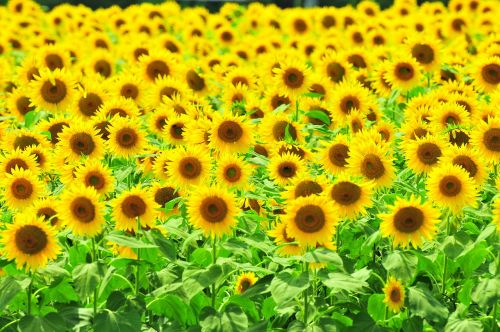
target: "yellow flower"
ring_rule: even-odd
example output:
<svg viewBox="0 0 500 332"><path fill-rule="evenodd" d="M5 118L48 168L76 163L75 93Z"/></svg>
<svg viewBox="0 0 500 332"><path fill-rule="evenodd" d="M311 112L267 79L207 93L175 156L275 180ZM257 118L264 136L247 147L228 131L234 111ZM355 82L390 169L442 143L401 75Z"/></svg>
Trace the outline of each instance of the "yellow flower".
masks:
<svg viewBox="0 0 500 332"><path fill-rule="evenodd" d="M395 313L399 313L404 305L405 299L405 290L401 282L393 277L389 277L388 281L385 285L383 289L385 296L384 301L390 310L391 310Z"/></svg>
<svg viewBox="0 0 500 332"><path fill-rule="evenodd" d="M117 229L127 231L138 231L138 224L140 224L141 228L152 228L154 225L156 210L158 206L149 190L138 187L135 187L122 193L112 202L113 216Z"/></svg>
<svg viewBox="0 0 500 332"><path fill-rule="evenodd" d="M2 185L4 192L4 198L8 207L15 209L21 209L29 206L44 193L44 186L37 178L36 173L30 170L20 169L15 167L10 174L6 174L4 180L2 181Z"/></svg>
<svg viewBox="0 0 500 332"><path fill-rule="evenodd" d="M245 272L241 274L237 278L236 282L235 289L236 294L241 294L243 293L249 288L256 283L258 279L253 272Z"/></svg>

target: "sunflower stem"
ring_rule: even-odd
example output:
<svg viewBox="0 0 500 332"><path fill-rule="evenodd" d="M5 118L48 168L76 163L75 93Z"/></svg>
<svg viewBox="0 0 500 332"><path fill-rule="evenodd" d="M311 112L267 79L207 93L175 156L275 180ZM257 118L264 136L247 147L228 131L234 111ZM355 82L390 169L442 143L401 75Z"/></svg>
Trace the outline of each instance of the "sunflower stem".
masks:
<svg viewBox="0 0 500 332"><path fill-rule="evenodd" d="M97 308L98 292L97 287L94 288L93 301L93 311L94 317L96 316ZM97 262L96 246L94 237L93 236L91 240L92 248L92 253L93 261L96 262Z"/></svg>
<svg viewBox="0 0 500 332"><path fill-rule="evenodd" d="M136 276L135 280L136 286L135 284L136 296L139 294L139 287L140 269L141 249L142 248L137 248L137 261ZM140 232L141 228L140 219L141 218L137 217L137 231L135 235L136 235L137 240L140 240Z"/></svg>
<svg viewBox="0 0 500 332"><path fill-rule="evenodd" d="M32 272L30 269L29 274L30 282L28 286L27 295L27 314L28 316L31 315L32 301L31 296L32 298L32 294L33 276Z"/></svg>
<svg viewBox="0 0 500 332"><path fill-rule="evenodd" d="M212 285L211 294L211 298L212 306L215 310L216 296L216 286L215 281ZM213 236L213 245L212 249L213 259L213 264L217 263L216 262L217 257L216 242L217 239L216 236Z"/></svg>
<svg viewBox="0 0 500 332"><path fill-rule="evenodd" d="M304 291L304 323L307 327L308 321L308 295L309 287L307 287ZM304 262L304 270L309 276L309 264L306 262Z"/></svg>
<svg viewBox="0 0 500 332"><path fill-rule="evenodd" d="M442 293L444 296L445 292L446 282L446 277L448 266L448 258L444 252L444 263L442 279ZM447 224L446 225L446 234L447 238L450 234L451 226L450 218L451 220L451 213L446 220Z"/></svg>

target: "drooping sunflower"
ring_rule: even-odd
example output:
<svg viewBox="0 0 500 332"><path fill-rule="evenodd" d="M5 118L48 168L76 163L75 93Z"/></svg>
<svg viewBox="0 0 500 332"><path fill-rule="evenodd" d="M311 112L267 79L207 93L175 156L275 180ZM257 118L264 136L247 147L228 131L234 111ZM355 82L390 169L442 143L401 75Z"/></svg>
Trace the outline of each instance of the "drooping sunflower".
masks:
<svg viewBox="0 0 500 332"><path fill-rule="evenodd" d="M339 174L347 170L347 162L349 155L350 146L349 141L347 136L343 135L336 135L334 139L328 145L318 152L320 160L324 169L334 174Z"/></svg>
<svg viewBox="0 0 500 332"><path fill-rule="evenodd" d="M384 301L390 310L391 310L395 313L399 313L404 305L405 299L405 290L401 282L393 277L389 277L388 281L385 285L383 289L385 296Z"/></svg>
<svg viewBox="0 0 500 332"><path fill-rule="evenodd" d="M332 201L340 218L355 219L357 216L366 214L366 209L370 207L373 203L372 201L373 183L366 181L360 181L352 178L345 173L337 178L327 191L329 197Z"/></svg>
<svg viewBox="0 0 500 332"><path fill-rule="evenodd" d="M236 198L232 193L218 186L201 186L194 189L188 201L188 206L189 222L197 228L202 230L206 236L215 237L220 237L226 234L231 234L233 228L237 222L236 217L238 213Z"/></svg>
<svg viewBox="0 0 500 332"><path fill-rule="evenodd" d="M403 149L406 160L407 158L408 165L415 173L419 174L424 173L428 173L433 167L437 166L440 157L444 154L447 147L438 136L430 135L425 136L425 137L410 141L403 145Z"/></svg>
<svg viewBox="0 0 500 332"><path fill-rule="evenodd" d="M46 69L44 70L40 70L40 75L36 77L36 80L30 83L30 90L28 93L33 105L39 108L54 112L65 111L72 102L75 94L74 83L72 76L69 71L58 69L51 71Z"/></svg>
<svg viewBox="0 0 500 332"><path fill-rule="evenodd" d="M432 240L437 230L436 225L439 221L440 214L438 210L433 208L431 204L427 202L421 203L417 198L412 196L410 199L398 198L387 214L380 214L379 216L382 220L380 227L382 237L393 237L393 247L400 245L405 248L409 245L417 248L423 244L423 239Z"/></svg>
<svg viewBox="0 0 500 332"><path fill-rule="evenodd" d="M23 151L19 149L15 149L15 150L0 157L0 169L3 173L7 174L11 174L12 170L17 167L17 168L26 170L30 170L37 174L38 170L38 166L35 157L27 150Z"/></svg>
<svg viewBox="0 0 500 332"><path fill-rule="evenodd" d="M426 183L426 187L428 191L429 198L437 204L448 208L457 215L465 206L475 206L477 198L477 190L476 185L473 179L469 177L469 173L460 166L451 164L444 164L435 168L430 172Z"/></svg>
<svg viewBox="0 0 500 332"><path fill-rule="evenodd" d="M240 294L244 293L247 289L254 285L258 280L258 279L253 272L244 272L238 276L235 286L235 292L236 294Z"/></svg>
<svg viewBox="0 0 500 332"><path fill-rule="evenodd" d="M287 232L287 224L283 222L275 225L274 228L268 231L269 236L273 237L275 242L279 247L276 251L277 254L281 256L297 256L302 254L304 248L300 246L296 243L295 238L289 236Z"/></svg>
<svg viewBox="0 0 500 332"><path fill-rule="evenodd" d="M306 197L300 197L290 202L287 206L284 221L286 224L286 231L289 236L295 238L301 247L315 246L319 243L322 244L330 241L335 232L335 228L338 223L338 217L335 209L330 201L326 197L322 196L311 195Z"/></svg>
<svg viewBox="0 0 500 332"><path fill-rule="evenodd" d="M170 156L170 161L167 162L166 169L168 179L182 188L184 188L202 183L207 179L210 173L211 163L211 159L207 149L199 146L191 146L186 149L183 147L174 150Z"/></svg>
<svg viewBox="0 0 500 332"><path fill-rule="evenodd" d="M446 150L443 156L440 161L440 163L445 164L451 164L459 166L466 170L469 176L474 179L477 186L480 187L483 183L487 176L487 170L486 165L483 158L481 158L479 153L471 148L467 146L453 146Z"/></svg>
<svg viewBox="0 0 500 332"><path fill-rule="evenodd" d="M103 165L100 161L96 159L92 159L79 166L75 171L75 179L87 187L92 187L96 190L98 194L102 195L113 191L114 187L114 179L109 168Z"/></svg>
<svg viewBox="0 0 500 332"><path fill-rule="evenodd" d="M240 188L246 185L251 174L251 170L248 164L242 158L237 156L233 154L224 154L217 162L217 169L216 174L217 182L226 186L231 187Z"/></svg>
<svg viewBox="0 0 500 332"><path fill-rule="evenodd" d="M284 154L272 157L268 166L270 177L280 185L285 185L290 184L293 179L301 175L306 169L305 162L296 155L291 153L284 153Z"/></svg>
<svg viewBox="0 0 500 332"><path fill-rule="evenodd" d="M493 118L489 118L487 122L482 122L478 124L471 134L471 141L472 145L481 155L486 161L493 163L498 163L500 160L500 117Z"/></svg>
<svg viewBox="0 0 500 332"><path fill-rule="evenodd" d="M59 141L56 145L56 149L70 161L78 161L83 156L90 158L101 158L104 154L103 141L97 130L88 122L82 122L74 121L69 127L65 127L59 135Z"/></svg>
<svg viewBox="0 0 500 332"><path fill-rule="evenodd" d="M104 204L99 201L99 196L96 190L91 187L87 187L82 184L76 184L66 189L61 196L58 208L60 219L75 235L93 237L100 233L105 223L104 214Z"/></svg>
<svg viewBox="0 0 500 332"><path fill-rule="evenodd" d="M388 64L387 71L384 77L389 83L394 88L398 88L405 91L410 89L418 84L420 80L421 76L421 68L418 62L413 57L409 56L401 56L394 59Z"/></svg>
<svg viewBox="0 0 500 332"><path fill-rule="evenodd" d="M222 152L229 153L245 152L254 144L254 140L251 125L245 122L243 117L231 115L220 116L218 114L214 116L210 133L210 147Z"/></svg>
<svg viewBox="0 0 500 332"><path fill-rule="evenodd" d="M140 223L141 228L151 228L154 226L156 211L158 204L156 203L152 194L149 190L139 187L135 187L122 193L112 202L113 216L117 229L127 231L138 231L138 223Z"/></svg>
<svg viewBox="0 0 500 332"><path fill-rule="evenodd" d="M110 121L109 132L109 138L106 143L109 151L117 156L127 158L134 156L143 152L146 146L146 142L145 135L137 122L131 121L127 118L123 117L115 117Z"/></svg>
<svg viewBox="0 0 500 332"><path fill-rule="evenodd" d="M8 224L6 229L1 234L1 242L4 247L4 252L7 259L16 261L16 265L19 269L34 270L46 266L49 260L55 260L60 251L60 247L57 242L56 237L56 231L49 225L43 221L41 217L37 217L29 214L16 214L13 224Z"/></svg>
<svg viewBox="0 0 500 332"><path fill-rule="evenodd" d="M393 156L387 151L391 151L386 145L376 144L372 142L364 142L358 141L359 144L352 144L349 151L348 166L355 175L363 176L365 178L369 180L373 180L376 188L387 187L391 185L395 175L395 169L393 165Z"/></svg>
<svg viewBox="0 0 500 332"><path fill-rule="evenodd" d="M295 97L304 93L308 91L310 85L309 82L310 74L311 76L310 69L306 65L302 63L297 59L286 59L279 63L281 64L278 69L277 67L274 71L276 75L274 78L276 86L287 95Z"/></svg>
<svg viewBox="0 0 500 332"><path fill-rule="evenodd" d="M22 209L28 207L44 193L44 186L37 178L37 174L30 170L14 167L9 174L5 174L5 177L2 182L4 199L7 206L14 209Z"/></svg>

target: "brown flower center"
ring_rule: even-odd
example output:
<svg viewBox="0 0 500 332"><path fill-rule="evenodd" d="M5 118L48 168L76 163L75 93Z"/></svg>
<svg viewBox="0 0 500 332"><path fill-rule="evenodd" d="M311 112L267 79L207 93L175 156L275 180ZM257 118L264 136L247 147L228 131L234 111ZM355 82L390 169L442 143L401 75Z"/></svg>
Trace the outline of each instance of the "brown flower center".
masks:
<svg viewBox="0 0 500 332"><path fill-rule="evenodd" d="M175 139L180 140L181 140L185 137L183 136L184 132L184 124L182 123L176 123L171 126L169 131L171 136Z"/></svg>
<svg viewBox="0 0 500 332"><path fill-rule="evenodd" d="M98 60L94 65L94 70L101 75L106 78L108 78L111 74L112 70L112 66L108 61L104 60Z"/></svg>
<svg viewBox="0 0 500 332"><path fill-rule="evenodd" d="M139 94L139 90L137 86L133 84L129 83L127 83L123 85L120 90L120 95L126 98L135 99L137 98Z"/></svg>
<svg viewBox="0 0 500 332"><path fill-rule="evenodd" d="M417 150L417 155L419 159L423 164L428 165L433 165L433 164L437 163L439 157L441 157L442 153L440 147L433 143L424 143L420 145L419 146Z"/></svg>
<svg viewBox="0 0 500 332"><path fill-rule="evenodd" d="M412 51L412 56L417 59L418 62L425 65L428 64L432 63L434 59L434 53L433 48L426 44L417 44L412 48L411 53Z"/></svg>
<svg viewBox="0 0 500 332"><path fill-rule="evenodd" d="M44 250L48 244L48 240L47 235L44 230L37 226L33 225L25 225L16 231L15 238L16 247L23 253L30 255L34 255Z"/></svg>
<svg viewBox="0 0 500 332"><path fill-rule="evenodd" d="M12 171L16 166L17 168L26 170L29 168L27 164L23 159L18 158L14 158L10 160L9 161L5 167L5 171L7 174L11 174Z"/></svg>
<svg viewBox="0 0 500 332"><path fill-rule="evenodd" d="M483 67L481 71L482 78L489 84L497 85L500 81L500 65L492 63L493 64L488 64Z"/></svg>
<svg viewBox="0 0 500 332"><path fill-rule="evenodd" d="M40 94L45 101L52 104L57 104L64 100L67 94L67 88L64 82L58 79L54 79L54 85L49 81L44 82L41 88Z"/></svg>
<svg viewBox="0 0 500 332"><path fill-rule="evenodd" d="M361 165L361 173L366 177L369 179L377 179L383 176L385 172L385 168L381 160L377 155L371 154L367 154L364 158Z"/></svg>
<svg viewBox="0 0 500 332"><path fill-rule="evenodd" d="M155 60L148 64L146 69L146 73L149 79L153 81L162 76L167 76L170 74L170 70L167 64L163 61L159 60Z"/></svg>
<svg viewBox="0 0 500 332"><path fill-rule="evenodd" d="M333 186L330 194L333 200L337 203L346 206L356 203L360 199L361 195L361 188L356 184L348 181L344 181L338 183Z"/></svg>
<svg viewBox="0 0 500 332"><path fill-rule="evenodd" d="M335 63L330 63L328 64L326 69L328 77L329 77L332 82L337 83L343 80L344 77L346 72L345 68L341 65L341 64L333 62Z"/></svg>
<svg viewBox="0 0 500 332"><path fill-rule="evenodd" d="M228 212L228 208L226 202L222 198L214 196L215 197L208 197L204 199L201 203L200 208L200 213L203 219L211 223L218 223L223 221L226 217Z"/></svg>
<svg viewBox="0 0 500 332"><path fill-rule="evenodd" d="M347 164L347 160L349 152L349 147L346 145L341 143L337 143L329 148L328 156L331 163L338 167L345 167Z"/></svg>
<svg viewBox="0 0 500 332"><path fill-rule="evenodd" d="M290 146L286 145L284 145L279 148L278 153L280 156L286 153L294 154L295 155L302 159L305 157L306 153L303 149L299 147L294 145Z"/></svg>
<svg viewBox="0 0 500 332"><path fill-rule="evenodd" d="M450 131L449 135L449 139L450 143L451 143L458 146L463 146L468 144L470 138L466 132L459 130L457 131Z"/></svg>
<svg viewBox="0 0 500 332"><path fill-rule="evenodd" d="M323 190L321 186L316 182L311 180L305 180L296 185L294 192L294 197L296 198L301 197L305 197L321 193Z"/></svg>
<svg viewBox="0 0 500 332"><path fill-rule="evenodd" d="M244 279L240 281L239 288L240 293L242 293L246 291L251 285L251 283L248 279Z"/></svg>
<svg viewBox="0 0 500 332"><path fill-rule="evenodd" d="M224 172L224 179L229 182L233 183L239 181L242 175L241 169L238 165L234 164L230 164L225 167Z"/></svg>
<svg viewBox="0 0 500 332"><path fill-rule="evenodd" d="M98 123L97 122L94 126L98 131L99 134L106 142L109 138L110 133L109 130L110 122L108 121L103 121Z"/></svg>
<svg viewBox="0 0 500 332"><path fill-rule="evenodd" d="M33 186L29 180L22 178L18 178L13 181L11 185L11 191L13 196L17 199L18 199L22 200L27 199L32 195L33 191Z"/></svg>
<svg viewBox="0 0 500 332"><path fill-rule="evenodd" d="M468 172L470 177L474 177L477 174L478 170L477 164L468 156L464 155L458 155L453 159L452 163L455 165L461 166L463 168Z"/></svg>
<svg viewBox="0 0 500 332"><path fill-rule="evenodd" d="M491 151L498 152L500 151L500 128L491 128L486 131L483 135L483 142L486 148Z"/></svg>
<svg viewBox="0 0 500 332"><path fill-rule="evenodd" d="M271 102L272 109L275 109L282 105L289 104L291 103L290 99L288 97L280 95L276 95L272 97Z"/></svg>
<svg viewBox="0 0 500 332"><path fill-rule="evenodd" d="M202 171L202 165L198 159L194 157L185 157L180 161L179 166L179 171L181 175L185 178L190 179L194 179L200 176L200 175Z"/></svg>
<svg viewBox="0 0 500 332"><path fill-rule="evenodd" d="M295 19L293 23L294 28L296 32L302 33L306 32L308 27L306 21L302 19Z"/></svg>
<svg viewBox="0 0 500 332"><path fill-rule="evenodd" d="M461 192L462 186L460 179L453 175L449 175L442 178L439 184L439 189L441 193L442 194L449 197L453 197L458 195Z"/></svg>
<svg viewBox="0 0 500 332"><path fill-rule="evenodd" d="M176 191L175 188L169 187L162 187L157 190L154 197L156 203L157 203L162 207L163 207L170 201L174 199L179 197L179 195Z"/></svg>
<svg viewBox="0 0 500 332"><path fill-rule="evenodd" d="M424 221L424 214L419 208L410 206L411 207L404 207L398 210L394 216L393 220L394 222L394 226L399 232L408 233L412 233L420 229Z"/></svg>
<svg viewBox="0 0 500 332"><path fill-rule="evenodd" d="M344 96L340 102L340 109L343 113L347 115L351 113L352 110L357 109L359 110L360 106L360 102L358 98L355 96Z"/></svg>
<svg viewBox="0 0 500 332"><path fill-rule="evenodd" d="M49 133L50 131L51 136L50 140L52 144L57 144L55 143L59 142L59 134L62 132L63 128L69 126L69 124L65 122L59 122L51 125L48 129Z"/></svg>
<svg viewBox="0 0 500 332"><path fill-rule="evenodd" d="M91 135L87 134L89 133L81 132L83 133L77 133L73 135L70 139L70 146L72 150L75 154L82 155L80 154L86 155L90 155L95 149L95 144Z"/></svg>
<svg viewBox="0 0 500 332"><path fill-rule="evenodd" d="M95 217L95 206L89 198L81 196L74 199L71 204L70 209L74 217L80 222L85 223L89 223L93 221Z"/></svg>
<svg viewBox="0 0 500 332"><path fill-rule="evenodd" d="M274 139L278 141L284 140L286 136L286 130L288 129L289 136L294 140L298 139L297 138L297 132L294 126L290 123L286 121L279 121L275 123L275 124L272 131Z"/></svg>
<svg viewBox="0 0 500 332"><path fill-rule="evenodd" d="M287 68L289 69L285 70L282 77L285 84L287 86L290 88L295 89L299 88L303 85L304 81L304 74L299 70L295 68Z"/></svg>
<svg viewBox="0 0 500 332"><path fill-rule="evenodd" d="M28 97L22 96L16 100L16 107L18 111L21 115L24 115L31 111L35 110L35 106L30 106L30 100Z"/></svg>
<svg viewBox="0 0 500 332"><path fill-rule="evenodd" d="M223 122L222 122L219 127L217 133L218 133L218 137L223 141L229 143L234 143L240 140L243 135L243 130L239 123L238 123L234 121L227 120Z"/></svg>
<svg viewBox="0 0 500 332"><path fill-rule="evenodd" d="M147 204L146 206L146 204L142 198L136 195L131 195L127 197L122 201L121 205L121 209L124 215L130 219L142 216L146 211Z"/></svg>
<svg viewBox="0 0 500 332"><path fill-rule="evenodd" d="M321 207L314 205L305 205L298 210L295 216L294 220L298 228L302 231L306 233L314 233L320 231L325 226L326 220L325 215Z"/></svg>
<svg viewBox="0 0 500 332"><path fill-rule="evenodd" d="M394 303L399 303L401 300L401 293L399 289L397 288L393 288L390 292L389 296L391 301Z"/></svg>
<svg viewBox="0 0 500 332"><path fill-rule="evenodd" d="M397 78L403 81L408 81L412 79L415 75L415 71L413 67L410 63L406 63L402 62L404 63L399 63L396 65L395 72L394 72Z"/></svg>
<svg viewBox="0 0 500 332"><path fill-rule="evenodd" d="M117 144L124 148L132 148L137 144L138 136L135 130L131 128L121 128L116 134L116 140Z"/></svg>
<svg viewBox="0 0 500 332"><path fill-rule="evenodd" d="M336 25L336 18L331 15L325 15L322 20L321 23L324 28L328 29Z"/></svg>
<svg viewBox="0 0 500 332"><path fill-rule="evenodd" d="M53 209L50 207L43 207L39 209L38 208L37 215L39 217L43 217L46 222L50 221L51 225L53 226L57 225L57 224L59 220L57 216L56 217L57 212Z"/></svg>
<svg viewBox="0 0 500 332"><path fill-rule="evenodd" d="M193 70L189 70L186 75L186 80L190 88L195 91L202 91L205 87L205 82L204 78L203 78Z"/></svg>
<svg viewBox="0 0 500 332"><path fill-rule="evenodd" d="M290 178L294 177L297 171L297 168L295 164L294 163L285 161L285 162L280 163L278 167L278 173L281 177L286 178Z"/></svg>
<svg viewBox="0 0 500 332"><path fill-rule="evenodd" d="M103 102L100 96L96 94L91 92L92 93L89 93L85 96L83 96L79 99L78 106L80 113L88 117L90 117L94 115L102 104Z"/></svg>
<svg viewBox="0 0 500 332"><path fill-rule="evenodd" d="M84 180L87 187L92 186L90 187L94 187L97 190L104 188L105 184L106 184L105 179L101 173L97 171L91 171L86 174L86 175Z"/></svg>
<svg viewBox="0 0 500 332"><path fill-rule="evenodd" d="M50 54L45 57L45 63L48 68L52 71L53 71L56 69L62 69L64 66L64 62L62 58L59 55L55 54Z"/></svg>
<svg viewBox="0 0 500 332"><path fill-rule="evenodd" d="M264 146L257 144L254 147L254 149L255 153L265 157L268 157L268 153L267 149Z"/></svg>
<svg viewBox="0 0 500 332"><path fill-rule="evenodd" d="M28 147L34 145L34 146L38 146L39 144L38 140L34 137L26 135L21 135L21 136L15 138L13 145L14 149L19 149L24 150Z"/></svg>

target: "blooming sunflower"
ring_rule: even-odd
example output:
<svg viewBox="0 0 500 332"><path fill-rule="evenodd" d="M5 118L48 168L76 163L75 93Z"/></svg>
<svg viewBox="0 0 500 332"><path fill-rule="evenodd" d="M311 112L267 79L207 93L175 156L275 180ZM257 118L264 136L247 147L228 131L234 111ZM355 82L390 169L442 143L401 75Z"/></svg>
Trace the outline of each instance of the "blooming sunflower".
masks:
<svg viewBox="0 0 500 332"><path fill-rule="evenodd" d="M215 237L220 237L225 234L231 234L233 228L237 222L236 218L238 210L235 196L228 191L218 186L202 186L194 189L187 203L190 223L197 228L202 230L206 236Z"/></svg>
<svg viewBox="0 0 500 332"><path fill-rule="evenodd" d="M105 223L104 214L104 204L99 201L99 197L97 191L91 187L86 187L80 183L72 186L64 191L61 197L58 208L59 213L58 215L61 220L75 235L93 237L100 233Z"/></svg>
<svg viewBox="0 0 500 332"><path fill-rule="evenodd" d="M305 247L329 242L335 232L335 228L338 223L338 217L335 209L330 201L326 197L322 196L311 195L306 197L300 197L290 202L287 206L284 221L286 224L286 232L298 242L300 246Z"/></svg>
<svg viewBox="0 0 500 332"><path fill-rule="evenodd" d="M388 281L385 285L383 289L385 295L384 302L389 308L391 310L395 313L399 313L404 305L405 299L405 290L401 282L393 277L389 277Z"/></svg>
<svg viewBox="0 0 500 332"><path fill-rule="evenodd" d="M42 195L44 188L43 184L37 179L37 174L30 170L21 169L17 167L13 168L10 174L5 174L5 177L2 182L4 193L3 193L6 205L11 208L18 209L26 208Z"/></svg>
<svg viewBox="0 0 500 332"><path fill-rule="evenodd" d="M346 124L349 116L353 110L358 110L363 116L367 113L370 102L370 98L369 91L356 81L344 81L338 85L336 90L332 97L332 109L335 115L333 119L337 120L340 124Z"/></svg>
<svg viewBox="0 0 500 332"><path fill-rule="evenodd" d="M30 208L29 213L38 217L42 217L44 221L57 229L63 228L63 224L60 219L58 215L58 202L54 198L49 196L36 200Z"/></svg>
<svg viewBox="0 0 500 332"><path fill-rule="evenodd" d="M297 59L289 59L287 58L280 62L278 68L274 69L275 76L274 79L276 86L287 95L295 97L308 91L309 87L310 69L304 64Z"/></svg>
<svg viewBox="0 0 500 332"><path fill-rule="evenodd" d="M238 276L235 286L235 291L238 295L243 293L249 288L256 283L258 279L253 272L244 272Z"/></svg>
<svg viewBox="0 0 500 332"><path fill-rule="evenodd" d="M270 176L276 182L281 185L285 185L289 184L295 178L301 175L306 169L305 162L299 158L296 154L290 153L284 153L284 154L273 157L268 165Z"/></svg>
<svg viewBox="0 0 500 332"><path fill-rule="evenodd" d="M267 113L264 117L260 125L260 132L261 138L264 142L269 143L282 141L287 139L287 138L291 141L300 142L302 141L301 126L299 123L291 121L286 114L282 113Z"/></svg>
<svg viewBox="0 0 500 332"><path fill-rule="evenodd" d="M116 228L120 230L131 231L138 231L138 224L139 222L142 228L152 228L154 224L157 206L152 193L148 190L135 187L122 193L112 202L113 214L116 224Z"/></svg>
<svg viewBox="0 0 500 332"><path fill-rule="evenodd" d="M31 105L30 99L23 89L16 88L7 96L6 101L6 105L5 105L7 109L12 115L16 116L17 120L21 122L24 121L24 118L27 113L35 110L35 107Z"/></svg>
<svg viewBox="0 0 500 332"><path fill-rule="evenodd" d="M427 202L421 204L418 199L414 197L410 197L410 199L398 198L387 214L380 214L379 217L383 220L379 227L383 237L393 237L393 247L400 245L404 248L411 244L414 247L421 247L423 237L427 240L432 240L437 230L436 225L439 221L440 213Z"/></svg>
<svg viewBox="0 0 500 332"><path fill-rule="evenodd" d="M88 122L73 122L69 127L65 127L59 135L59 141L56 146L60 154L66 156L67 160L73 162L78 161L83 156L90 158L101 158L104 154L103 141L97 130Z"/></svg>
<svg viewBox="0 0 500 332"><path fill-rule="evenodd" d="M38 166L35 157L27 150L23 151L19 149L15 149L15 150L0 157L0 169L4 172L2 173L10 174L14 168L18 167L17 168L26 170L30 170L36 173L38 172Z"/></svg>
<svg viewBox="0 0 500 332"><path fill-rule="evenodd" d="M4 253L9 260L15 260L18 268L20 269L24 267L27 270L34 270L46 266L49 260L55 260L60 250L59 246L56 239L56 231L39 217L28 214L16 214L13 224L8 224L6 229L2 231L0 241L4 247Z"/></svg>
<svg viewBox="0 0 500 332"><path fill-rule="evenodd" d="M440 161L440 163L445 164L451 164L459 166L466 170L469 176L474 179L475 182L478 187L482 185L487 176L486 166L483 158L481 158L478 152L467 146L453 146L446 150L443 156Z"/></svg>
<svg viewBox="0 0 500 332"><path fill-rule="evenodd" d="M287 224L282 222L275 225L274 228L268 231L269 236L273 237L275 243L279 246L276 251L277 254L281 256L296 256L301 255L304 249L296 243L295 238L289 236L287 232Z"/></svg>
<svg viewBox="0 0 500 332"><path fill-rule="evenodd" d="M223 154L217 163L216 177L218 183L223 184L229 187L233 187L240 188L246 185L251 174L251 170L247 163L242 158L232 154Z"/></svg>
<svg viewBox="0 0 500 332"><path fill-rule="evenodd" d="M476 204L477 194L477 189L473 179L469 177L469 173L460 166L447 164L445 164L435 168L430 172L426 183L426 187L428 191L429 198L437 204L449 208L453 213L458 213L466 206L473 206Z"/></svg>
<svg viewBox="0 0 500 332"><path fill-rule="evenodd" d="M421 68L418 62L413 57L409 56L402 56L394 59L389 63L384 78L394 88L398 88L405 91L410 89L418 84L420 80L421 76L420 72Z"/></svg>
<svg viewBox="0 0 500 332"><path fill-rule="evenodd" d="M72 102L75 94L74 83L71 73L63 69L57 69L53 71L47 69L41 70L35 81L30 82L30 90L28 93L33 105L37 106L39 108L54 112L61 111L65 111Z"/></svg>
<svg viewBox="0 0 500 332"><path fill-rule="evenodd" d="M145 135L137 122L130 121L130 119L123 117L115 117L111 121L111 123L108 128L109 134L109 138L106 142L109 151L116 156L128 158L141 153L145 149L146 143Z"/></svg>
<svg viewBox="0 0 500 332"><path fill-rule="evenodd" d="M169 144L175 145L184 144L186 139L186 124L190 121L190 117L186 115L177 115L174 113L169 116L165 123L163 127L163 137Z"/></svg>
<svg viewBox="0 0 500 332"><path fill-rule="evenodd" d="M209 177L211 165L211 159L209 154L206 149L198 146L191 146L187 149L181 147L173 151L173 153L169 156L170 160L166 164L167 177L172 183L176 183L179 187L184 188L202 183Z"/></svg>
<svg viewBox="0 0 500 332"><path fill-rule="evenodd" d="M482 122L478 124L471 134L471 142L473 146L481 155L485 160L494 163L498 163L500 160L500 117L493 118L489 118L487 122Z"/></svg>
<svg viewBox="0 0 500 332"><path fill-rule="evenodd" d="M411 54L414 59L427 71L433 71L439 68L441 59L440 58L440 44L436 42L435 38L430 37L424 37L425 35L420 34L416 34L405 40L405 44L408 50Z"/></svg>
<svg viewBox="0 0 500 332"><path fill-rule="evenodd" d="M344 173L337 178L327 191L328 194L338 212L337 212L340 218L344 218L353 219L360 215L366 214L366 208L370 207L373 203L371 199L373 188L373 183L369 181L358 181L350 177Z"/></svg>
<svg viewBox="0 0 500 332"><path fill-rule="evenodd" d="M427 173L438 164L439 159L445 151L446 147L442 140L438 136L428 135L425 137L410 141L403 145L403 150L409 166L413 171L419 174L422 173Z"/></svg>
<svg viewBox="0 0 500 332"><path fill-rule="evenodd" d="M219 151L229 153L246 152L254 143L252 130L252 126L244 121L244 117L229 115L219 116L221 115L215 115L213 119L212 126L210 133L210 144L209 146Z"/></svg>
<svg viewBox="0 0 500 332"><path fill-rule="evenodd" d="M74 173L75 179L87 187L92 187L96 190L98 194L102 195L113 191L114 187L114 179L109 168L103 165L100 161L94 159L88 161L77 168Z"/></svg>
<svg viewBox="0 0 500 332"><path fill-rule="evenodd" d="M323 168L333 174L339 174L347 170L347 160L349 156L349 150L350 150L348 137L344 135L336 135L334 139L328 145L318 152Z"/></svg>
<svg viewBox="0 0 500 332"><path fill-rule="evenodd" d="M284 196L286 199L291 200L301 197L306 197L312 195L317 195L323 193L326 189L327 179L321 176L314 178L305 174L301 174L293 179L290 184L286 189Z"/></svg>
<svg viewBox="0 0 500 332"><path fill-rule="evenodd" d="M491 57L481 57L474 63L472 71L472 76L474 80L473 84L480 90L487 92L491 92L497 88L500 81L500 59L495 56Z"/></svg>

